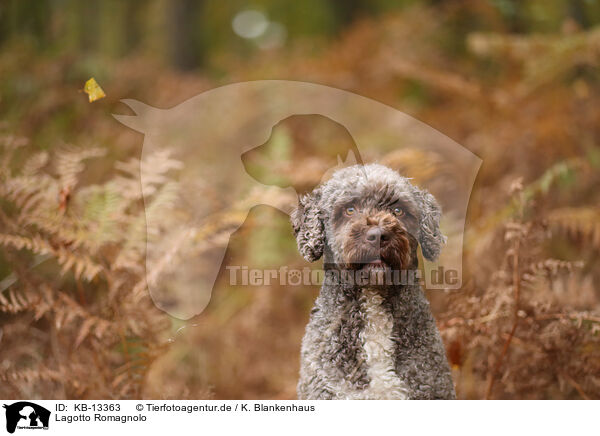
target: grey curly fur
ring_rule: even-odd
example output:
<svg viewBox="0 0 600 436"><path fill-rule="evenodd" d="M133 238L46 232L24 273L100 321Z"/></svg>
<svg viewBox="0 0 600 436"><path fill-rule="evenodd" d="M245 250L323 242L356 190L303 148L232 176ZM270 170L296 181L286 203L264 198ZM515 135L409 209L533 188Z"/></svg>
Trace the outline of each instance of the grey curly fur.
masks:
<svg viewBox="0 0 600 436"><path fill-rule="evenodd" d="M343 285L337 282L325 282L312 310L302 345L300 379L298 385L298 398L306 399L454 399L455 393L444 347L426 299L418 284L395 285L374 293L367 289ZM342 263L342 243L334 233L332 221L333 207L358 196L370 196L375 186L385 185L413 209L418 217L418 227L414 235L426 259L435 260L439 255L444 238L439 229L440 208L432 195L412 185L408 180L389 168L375 164L353 166L336 171L331 179L299 199L299 205L291 217L300 253L309 261L313 262L323 256L325 269Z"/></svg>

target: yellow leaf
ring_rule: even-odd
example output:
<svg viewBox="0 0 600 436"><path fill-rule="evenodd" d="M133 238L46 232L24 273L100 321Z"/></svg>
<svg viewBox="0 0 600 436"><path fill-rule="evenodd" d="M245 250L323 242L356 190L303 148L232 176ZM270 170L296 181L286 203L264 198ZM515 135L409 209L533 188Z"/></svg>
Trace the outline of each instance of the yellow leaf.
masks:
<svg viewBox="0 0 600 436"><path fill-rule="evenodd" d="M90 78L85 84L84 88L84 92L88 94L89 98L89 102L93 102L106 96L106 95L94 78Z"/></svg>

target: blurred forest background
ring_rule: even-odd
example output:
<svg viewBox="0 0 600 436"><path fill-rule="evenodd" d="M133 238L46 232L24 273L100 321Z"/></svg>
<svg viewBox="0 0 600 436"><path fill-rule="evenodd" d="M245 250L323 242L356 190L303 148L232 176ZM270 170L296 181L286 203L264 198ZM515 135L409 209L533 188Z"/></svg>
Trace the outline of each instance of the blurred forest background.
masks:
<svg viewBox="0 0 600 436"><path fill-rule="evenodd" d="M119 124L110 114L131 112L119 100L131 97L165 109L215 86L246 80L284 79L308 81L345 89L383 102L422 120L484 159L471 198L466 231L463 289L428 294L446 345L459 399L600 399L600 171L600 2L589 0L375 0L278 2L273 0L239 1L147 0L83 2L72 0L1 0L0 15L0 398L137 398L294 399L300 342L317 289L273 286L232 288L220 279L207 310L186 323L157 310L147 294L144 269L145 225L152 225L155 235L168 230L168 215L152 216L154 209L163 212L177 186L168 173L177 163L158 156L153 164L156 193L147 217L144 213L138 171L143 136ZM297 252L288 219L268 207L256 207L232 239L229 250L236 263L252 267L307 266ZM323 164L315 152L323 134L291 123L276 147L250 159L256 163L288 157L298 183L309 189L321 180ZM407 174L420 174L423 157L373 151L370 155ZM91 104L80 90L93 76L108 96ZM444 162L427 162L430 178L444 177Z"/></svg>

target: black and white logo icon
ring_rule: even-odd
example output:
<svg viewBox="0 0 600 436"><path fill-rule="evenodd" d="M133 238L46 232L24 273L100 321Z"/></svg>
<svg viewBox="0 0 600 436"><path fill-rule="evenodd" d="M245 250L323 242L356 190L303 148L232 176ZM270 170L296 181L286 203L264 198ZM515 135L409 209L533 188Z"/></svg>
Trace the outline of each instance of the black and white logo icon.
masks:
<svg viewBox="0 0 600 436"><path fill-rule="evenodd" d="M2 405L6 410L6 430L10 433L14 433L16 429L48 429L50 417L50 411L43 407L31 402L22 401L7 405Z"/></svg>

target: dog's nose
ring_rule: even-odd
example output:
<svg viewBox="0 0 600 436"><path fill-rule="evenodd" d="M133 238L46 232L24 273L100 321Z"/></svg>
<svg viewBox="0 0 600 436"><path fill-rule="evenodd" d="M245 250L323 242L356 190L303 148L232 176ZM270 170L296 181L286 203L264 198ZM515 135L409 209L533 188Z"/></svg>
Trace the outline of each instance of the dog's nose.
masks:
<svg viewBox="0 0 600 436"><path fill-rule="evenodd" d="M381 246L388 242L390 238L390 233L380 227L371 227L366 234L366 240L373 245L377 246Z"/></svg>

